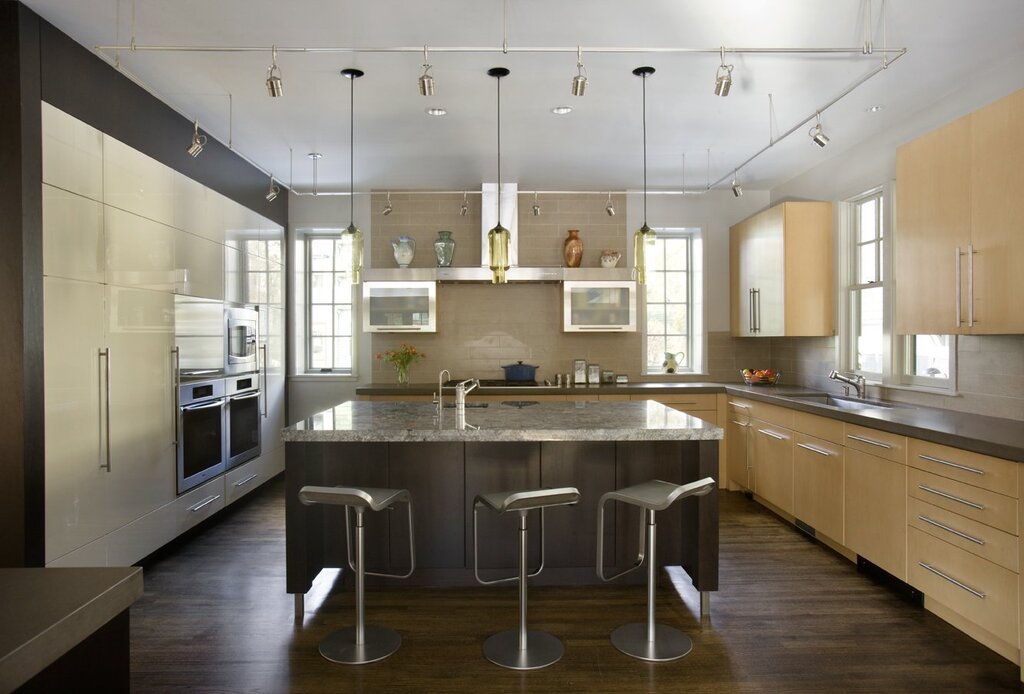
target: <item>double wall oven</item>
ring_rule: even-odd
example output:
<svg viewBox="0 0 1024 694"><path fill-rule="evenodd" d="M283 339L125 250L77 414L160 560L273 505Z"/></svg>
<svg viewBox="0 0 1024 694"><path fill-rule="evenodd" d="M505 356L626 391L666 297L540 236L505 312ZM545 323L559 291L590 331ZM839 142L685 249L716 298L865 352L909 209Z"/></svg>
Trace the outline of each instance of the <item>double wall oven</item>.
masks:
<svg viewBox="0 0 1024 694"><path fill-rule="evenodd" d="M214 374L206 373L201 377L191 376L183 371L179 376L177 417L179 440L177 455L177 493L181 494L234 467L259 456L261 452L261 393L257 355L259 314L256 310L232 307L224 310L225 355L223 372Z"/></svg>

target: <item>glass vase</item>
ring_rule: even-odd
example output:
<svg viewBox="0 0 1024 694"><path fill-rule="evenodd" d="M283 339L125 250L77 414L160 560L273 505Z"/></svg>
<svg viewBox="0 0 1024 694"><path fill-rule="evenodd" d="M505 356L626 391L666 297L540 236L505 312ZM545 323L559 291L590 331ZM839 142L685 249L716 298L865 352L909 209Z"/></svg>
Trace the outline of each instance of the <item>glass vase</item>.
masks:
<svg viewBox="0 0 1024 694"><path fill-rule="evenodd" d="M396 364L395 366L397 373L398 385L408 385L408 381L409 375L408 373L409 369L409 365L400 365Z"/></svg>
<svg viewBox="0 0 1024 694"><path fill-rule="evenodd" d="M455 249L455 242L451 237L451 231L442 230L438 232L438 239L433 242L438 267L450 267L452 262Z"/></svg>

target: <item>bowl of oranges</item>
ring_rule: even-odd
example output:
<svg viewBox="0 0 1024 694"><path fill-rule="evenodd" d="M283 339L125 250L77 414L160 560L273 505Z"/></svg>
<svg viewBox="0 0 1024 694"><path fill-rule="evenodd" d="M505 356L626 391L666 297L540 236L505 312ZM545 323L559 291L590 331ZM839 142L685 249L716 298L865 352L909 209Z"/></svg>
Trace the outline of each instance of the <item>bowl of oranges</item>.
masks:
<svg viewBox="0 0 1024 694"><path fill-rule="evenodd" d="M768 368L766 369L744 369L740 372L746 385L774 385L778 382L781 375L779 371Z"/></svg>

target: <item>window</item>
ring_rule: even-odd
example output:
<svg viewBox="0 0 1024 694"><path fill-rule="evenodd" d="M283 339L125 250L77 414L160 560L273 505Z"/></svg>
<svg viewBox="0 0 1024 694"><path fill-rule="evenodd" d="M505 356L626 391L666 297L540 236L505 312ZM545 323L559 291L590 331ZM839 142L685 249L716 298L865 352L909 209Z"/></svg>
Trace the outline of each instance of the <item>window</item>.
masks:
<svg viewBox="0 0 1024 694"><path fill-rule="evenodd" d="M353 286L350 280L351 258L351 242L336 232L330 235L309 234L305 237L306 263L305 294L307 298L305 334L306 338L305 364L307 373L328 373L350 375L354 373L355 353Z"/></svg>
<svg viewBox="0 0 1024 694"><path fill-rule="evenodd" d="M672 354L678 365L677 372L694 372L700 370L702 363L702 249L700 228L656 229L656 240L646 250L645 319L645 373L665 373L664 367L668 354Z"/></svg>
<svg viewBox="0 0 1024 694"><path fill-rule="evenodd" d="M894 336L892 326L892 292L889 280L890 266L889 260L891 192L885 187L878 187L846 202L847 209L840 257L843 273L845 319L841 321L841 361L846 369L861 374L869 380L886 385L907 385L952 389L954 384L955 340L947 335L924 335Z"/></svg>

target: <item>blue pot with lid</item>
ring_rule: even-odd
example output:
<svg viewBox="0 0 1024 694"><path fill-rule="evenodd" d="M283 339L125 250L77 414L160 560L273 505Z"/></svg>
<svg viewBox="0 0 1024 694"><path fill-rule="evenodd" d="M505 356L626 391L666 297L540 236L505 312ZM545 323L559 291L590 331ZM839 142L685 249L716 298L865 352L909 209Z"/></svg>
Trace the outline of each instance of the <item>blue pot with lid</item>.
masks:
<svg viewBox="0 0 1024 694"><path fill-rule="evenodd" d="M534 365L524 364L521 360L516 363L502 366L505 373L505 380L509 382L522 382L535 381L536 370L540 367Z"/></svg>

